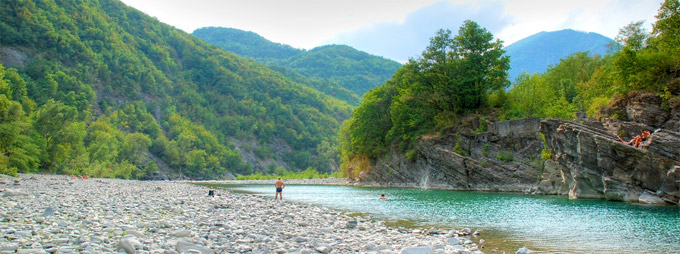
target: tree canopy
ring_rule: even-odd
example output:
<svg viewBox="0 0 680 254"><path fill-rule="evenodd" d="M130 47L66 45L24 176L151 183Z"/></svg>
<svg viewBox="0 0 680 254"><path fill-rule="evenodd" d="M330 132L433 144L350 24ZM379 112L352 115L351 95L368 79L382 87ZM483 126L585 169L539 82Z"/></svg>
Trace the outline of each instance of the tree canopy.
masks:
<svg viewBox="0 0 680 254"><path fill-rule="evenodd" d="M259 167L255 161L244 162L244 153L252 154L274 144L285 147L269 153L257 153L262 161L270 160L290 170L302 170L311 167L327 173L338 160L334 147L338 144L335 137L342 121L349 117L351 108L348 104L316 90L304 79L295 80L265 66L224 51L157 20L116 0L87 1L2 1L0 9L0 49L14 52L1 60L0 110L3 114L1 136L8 141L0 146L0 170L26 172L41 171L127 178L141 178L151 170L163 169L173 174L196 178L219 178L230 172L237 174L248 174ZM237 147L238 143L256 144Z"/></svg>

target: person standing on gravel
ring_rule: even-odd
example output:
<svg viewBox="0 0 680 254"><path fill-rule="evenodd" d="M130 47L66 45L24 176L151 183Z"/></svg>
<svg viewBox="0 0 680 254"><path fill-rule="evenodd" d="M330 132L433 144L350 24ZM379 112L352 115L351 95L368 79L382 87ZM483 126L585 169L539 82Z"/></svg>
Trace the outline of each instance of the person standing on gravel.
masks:
<svg viewBox="0 0 680 254"><path fill-rule="evenodd" d="M282 178L277 178L279 179L275 182L276 192L275 199L276 201L277 197L280 197L280 200L282 200L282 191L285 186L285 183L280 179Z"/></svg>

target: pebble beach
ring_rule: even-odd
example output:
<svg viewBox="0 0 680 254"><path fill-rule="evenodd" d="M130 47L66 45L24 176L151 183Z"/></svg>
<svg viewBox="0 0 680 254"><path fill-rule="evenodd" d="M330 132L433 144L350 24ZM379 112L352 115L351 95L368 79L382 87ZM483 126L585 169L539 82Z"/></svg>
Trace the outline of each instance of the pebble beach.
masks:
<svg viewBox="0 0 680 254"><path fill-rule="evenodd" d="M70 176L58 175L22 175L18 178L0 175L0 253L483 253L478 245L464 237L473 233L470 229L452 230L409 230L387 227L383 222L326 208L285 201L276 201L268 197L218 190L215 197L208 197L208 187L187 182L167 181L145 181L110 179L74 179Z"/></svg>

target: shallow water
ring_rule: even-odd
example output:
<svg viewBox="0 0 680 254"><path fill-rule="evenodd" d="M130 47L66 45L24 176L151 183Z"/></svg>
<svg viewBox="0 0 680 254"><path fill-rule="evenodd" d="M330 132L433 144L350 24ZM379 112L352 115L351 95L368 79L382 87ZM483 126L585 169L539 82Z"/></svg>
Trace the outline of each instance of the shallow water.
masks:
<svg viewBox="0 0 680 254"><path fill-rule="evenodd" d="M368 188L341 186L288 185L283 192L284 199L360 213L368 213L371 217L397 224L412 224L416 226L460 229L466 227L482 232L481 238L487 239L486 253L512 253L522 246L548 253L680 253L680 206L653 206L597 200L570 200L566 197L548 196L533 196L513 194L386 188ZM225 185L226 188L274 197L273 185ZM379 200L380 193L385 193L389 200Z"/></svg>

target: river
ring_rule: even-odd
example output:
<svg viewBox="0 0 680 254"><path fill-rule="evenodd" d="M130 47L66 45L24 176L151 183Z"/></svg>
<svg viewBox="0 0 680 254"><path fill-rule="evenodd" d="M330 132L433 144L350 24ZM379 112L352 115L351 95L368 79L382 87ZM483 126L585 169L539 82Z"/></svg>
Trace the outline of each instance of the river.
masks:
<svg viewBox="0 0 680 254"><path fill-rule="evenodd" d="M393 226L430 227L457 229L468 227L481 232L480 238L484 238L487 243L484 253L512 253L522 246L544 253L680 253L680 206L654 206L598 200L570 200L566 197L550 196L534 196L515 194L391 188L367 188L344 186L290 185L284 189L284 200L324 206L335 209L369 215L373 218L386 221ZM266 196L274 196L274 185L222 185L226 188ZM379 200L380 193L385 193L389 200Z"/></svg>

